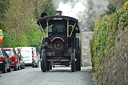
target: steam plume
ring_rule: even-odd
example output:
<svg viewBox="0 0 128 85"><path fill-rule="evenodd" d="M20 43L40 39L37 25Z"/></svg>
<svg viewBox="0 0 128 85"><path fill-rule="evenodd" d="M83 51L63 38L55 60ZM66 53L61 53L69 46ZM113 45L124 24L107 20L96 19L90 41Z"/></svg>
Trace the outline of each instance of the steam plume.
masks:
<svg viewBox="0 0 128 85"><path fill-rule="evenodd" d="M103 12L107 10L107 5L109 4L107 0L53 0L54 8L55 6L56 10L60 10L64 13L61 14L64 15L74 17L78 19L82 28L89 27L90 23L96 20Z"/></svg>

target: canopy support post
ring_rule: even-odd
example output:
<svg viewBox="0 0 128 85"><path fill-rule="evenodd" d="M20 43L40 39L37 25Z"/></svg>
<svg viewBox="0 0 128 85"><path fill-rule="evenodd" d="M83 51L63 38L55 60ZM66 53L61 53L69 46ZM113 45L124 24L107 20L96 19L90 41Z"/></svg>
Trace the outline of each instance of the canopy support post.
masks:
<svg viewBox="0 0 128 85"><path fill-rule="evenodd" d="M48 36L48 19L47 21L47 38Z"/></svg>
<svg viewBox="0 0 128 85"><path fill-rule="evenodd" d="M70 34L70 38L71 37L73 32L76 25L76 23L75 23L72 30Z"/></svg>
<svg viewBox="0 0 128 85"><path fill-rule="evenodd" d="M39 24L39 25L42 31L46 38L46 35L43 28L42 27L40 23Z"/></svg>
<svg viewBox="0 0 128 85"><path fill-rule="evenodd" d="M67 20L67 37L69 37L69 20Z"/></svg>

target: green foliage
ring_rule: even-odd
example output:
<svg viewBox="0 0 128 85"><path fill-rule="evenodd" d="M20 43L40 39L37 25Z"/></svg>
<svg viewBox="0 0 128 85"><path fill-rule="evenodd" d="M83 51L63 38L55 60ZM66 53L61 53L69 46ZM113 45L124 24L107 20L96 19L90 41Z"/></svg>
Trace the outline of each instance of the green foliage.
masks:
<svg viewBox="0 0 128 85"><path fill-rule="evenodd" d="M109 2L110 3L115 5L119 8L128 0L108 0Z"/></svg>
<svg viewBox="0 0 128 85"><path fill-rule="evenodd" d="M124 5L124 9L127 10L128 10L128 0Z"/></svg>
<svg viewBox="0 0 128 85"><path fill-rule="evenodd" d="M105 59L110 59L113 55L114 57L114 52L115 40L115 36L116 38L115 34L118 29L118 27L124 28L127 24L128 26L128 16L127 12L125 8L122 8L118 10L117 9L116 13L114 13L110 15L106 15L98 20L99 21L95 22L94 30L94 34L92 40L90 41L91 49L91 54L92 60L93 70L96 72L100 71L98 70L100 69L98 69L101 64L102 66L102 64Z"/></svg>
<svg viewBox="0 0 128 85"><path fill-rule="evenodd" d="M121 17L119 18L120 20L120 28L124 29L123 28L127 25L128 25L128 9L127 11L128 5L128 1L127 1L122 8L118 9L116 13L119 14L117 15Z"/></svg>
<svg viewBox="0 0 128 85"><path fill-rule="evenodd" d="M5 17L4 16L5 12L9 6L9 4L8 0L1 0L0 3L0 29L3 29L3 23L2 22Z"/></svg>
<svg viewBox="0 0 128 85"><path fill-rule="evenodd" d="M39 0L35 1L35 6L37 6L35 9L35 16L36 18L40 18L41 13L45 12L46 13L48 14L46 15L53 15L55 12L55 10L53 6L52 0ZM39 6L38 7L38 5L39 5Z"/></svg>
<svg viewBox="0 0 128 85"><path fill-rule="evenodd" d="M121 28L124 28L127 24L128 26L128 0L124 5L122 9L120 9L121 13L120 12L121 17L120 15L121 26L120 24Z"/></svg>
<svg viewBox="0 0 128 85"><path fill-rule="evenodd" d="M81 37L81 33L76 33L76 38L77 38Z"/></svg>
<svg viewBox="0 0 128 85"><path fill-rule="evenodd" d="M107 13L108 15L114 13L116 10L116 5L109 3L108 7L107 5L108 10Z"/></svg>
<svg viewBox="0 0 128 85"><path fill-rule="evenodd" d="M36 29L39 28L35 22L34 24L32 24L30 28L26 31L27 39L28 37L28 42L32 44L29 44L29 46L38 46L41 41L42 36L43 38L43 33L39 30L41 29Z"/></svg>
<svg viewBox="0 0 128 85"><path fill-rule="evenodd" d="M25 31L20 31L20 34L18 31L17 33L9 30L6 28L7 30L4 31L3 46L4 47L10 47L11 44L11 47L16 47L20 46L18 47L29 46L38 46L40 42L43 35L43 33L38 29L36 28L39 28L36 23L32 23L30 28L29 28L24 32Z"/></svg>
<svg viewBox="0 0 128 85"><path fill-rule="evenodd" d="M43 9L47 10L48 15L53 13L53 9L54 9L52 4L51 1L51 0L49 2L45 0L31 0L32 1L24 0L9 0L8 4L5 4L5 2L2 2L5 6L6 7L7 7L7 9L5 8L1 8L3 9L5 10L3 11L2 12L3 12L5 17L4 19L0 21L0 25L1 23L3 24L1 25L0 26L2 26L4 33L4 37L2 43L3 41L3 46L1 47L13 47L22 46L20 47L25 46L39 46L41 40L41 36L42 38L44 34L41 31L35 21L36 21L34 13L37 12L35 9L41 8L40 9L39 11L38 9L38 13L41 10L41 12L45 10ZM45 6L45 8L44 9L44 3L41 1L45 1L46 2L45 4L49 4ZM35 5L36 1L37 2L39 3ZM40 4L38 1L42 2ZM0 13L1 11L1 9L0 8ZM8 0L4 0L6 1ZM1 0L0 3L1 4Z"/></svg>
<svg viewBox="0 0 128 85"><path fill-rule="evenodd" d="M124 28L127 24L128 26L128 13L123 13L125 14L122 14L120 18L121 24L121 28Z"/></svg>
<svg viewBox="0 0 128 85"><path fill-rule="evenodd" d="M4 32L4 37L2 43L3 41L3 46L5 47L9 47L10 45L10 34L9 29L8 31L6 27L3 32Z"/></svg>
<svg viewBox="0 0 128 85"><path fill-rule="evenodd" d="M4 16L4 14L6 10L9 6L9 4L8 0L1 0L0 3L0 18L2 19Z"/></svg>

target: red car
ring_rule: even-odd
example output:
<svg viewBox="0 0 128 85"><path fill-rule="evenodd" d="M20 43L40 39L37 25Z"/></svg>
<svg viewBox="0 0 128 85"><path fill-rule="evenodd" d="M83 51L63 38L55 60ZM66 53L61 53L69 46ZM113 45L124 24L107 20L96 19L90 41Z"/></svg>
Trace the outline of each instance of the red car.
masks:
<svg viewBox="0 0 128 85"><path fill-rule="evenodd" d="M16 53L14 49L12 48L3 48L4 51L8 54L11 61L11 67L14 68L15 72L16 71L20 69L20 62L19 58Z"/></svg>

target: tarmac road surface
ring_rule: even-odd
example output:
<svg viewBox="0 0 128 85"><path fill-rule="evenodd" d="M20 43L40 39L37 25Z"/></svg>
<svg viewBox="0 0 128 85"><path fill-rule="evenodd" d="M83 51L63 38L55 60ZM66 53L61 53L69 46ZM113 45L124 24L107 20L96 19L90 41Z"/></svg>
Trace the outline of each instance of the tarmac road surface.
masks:
<svg viewBox="0 0 128 85"><path fill-rule="evenodd" d="M48 72L45 72L45 73L41 71L40 67L38 68L26 67L25 69L16 71L13 71L9 73L0 73L0 85L94 85L94 84L91 77L91 72L92 74L91 70L86 67L82 67L82 70L80 71L75 72L71 72L71 68L69 67L65 67L59 66L54 68L52 68L54 69Z"/></svg>

